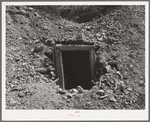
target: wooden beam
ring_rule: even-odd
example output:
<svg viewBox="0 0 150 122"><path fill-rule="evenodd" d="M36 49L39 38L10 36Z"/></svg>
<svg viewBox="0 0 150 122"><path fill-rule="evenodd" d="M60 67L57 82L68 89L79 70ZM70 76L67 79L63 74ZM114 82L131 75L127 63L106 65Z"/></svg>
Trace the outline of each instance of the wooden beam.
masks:
<svg viewBox="0 0 150 122"><path fill-rule="evenodd" d="M70 50L95 50L95 47L92 45L68 45L56 44L56 47L54 47L58 50L63 50L61 51L67 50L65 51Z"/></svg>
<svg viewBox="0 0 150 122"><path fill-rule="evenodd" d="M56 77L59 78L58 85L60 85L61 88L65 89L64 82L64 76L63 67L62 56L62 52L59 50L55 50L55 57L56 65L55 63L56 71Z"/></svg>
<svg viewBox="0 0 150 122"><path fill-rule="evenodd" d="M95 51L93 50L92 49L89 53L90 64L91 68L91 80L93 80L95 76Z"/></svg>

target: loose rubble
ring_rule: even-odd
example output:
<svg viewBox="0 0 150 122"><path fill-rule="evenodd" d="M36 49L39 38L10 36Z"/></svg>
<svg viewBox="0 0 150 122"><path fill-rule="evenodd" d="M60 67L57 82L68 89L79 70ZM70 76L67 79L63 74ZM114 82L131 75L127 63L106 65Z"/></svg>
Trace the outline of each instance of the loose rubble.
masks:
<svg viewBox="0 0 150 122"><path fill-rule="evenodd" d="M6 9L6 79L6 109L14 110L15 109L19 110L26 109L26 110L33 109L56 109L54 110L63 109L108 109L145 109L145 92L144 57L145 38L144 35L144 16L142 7L134 6L132 9L124 7L115 10L105 15L90 22L78 23L62 18L61 16L57 18L46 11L37 8L26 6L7 6ZM56 74L53 56L53 46L56 44L66 44L68 45L73 44L80 45L78 44L94 45L95 47L96 60L95 65L95 77L92 81L92 88L88 90L78 86L69 90L62 89L58 84L60 82L56 75ZM128 15L130 12L133 19L129 22L125 19L123 17Z"/></svg>

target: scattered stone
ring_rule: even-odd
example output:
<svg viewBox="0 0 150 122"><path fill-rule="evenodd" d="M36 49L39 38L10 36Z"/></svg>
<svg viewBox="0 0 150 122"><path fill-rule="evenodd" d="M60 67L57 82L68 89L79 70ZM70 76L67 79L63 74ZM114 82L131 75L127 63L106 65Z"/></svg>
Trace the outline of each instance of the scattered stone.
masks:
<svg viewBox="0 0 150 122"><path fill-rule="evenodd" d="M145 85L143 80L140 80L139 83L140 86L144 86Z"/></svg>
<svg viewBox="0 0 150 122"><path fill-rule="evenodd" d="M96 81L95 83L93 79L91 82L92 85L96 85Z"/></svg>
<svg viewBox="0 0 150 122"><path fill-rule="evenodd" d="M84 90L81 86L77 86L77 88L75 89L77 89L79 93L83 93L84 91Z"/></svg>
<svg viewBox="0 0 150 122"><path fill-rule="evenodd" d="M50 78L53 80L56 78L54 77Z"/></svg>
<svg viewBox="0 0 150 122"><path fill-rule="evenodd" d="M113 97L111 97L110 100L112 102L116 102L116 99Z"/></svg>
<svg viewBox="0 0 150 122"><path fill-rule="evenodd" d="M28 7L28 8L31 12L33 9L34 8Z"/></svg>
<svg viewBox="0 0 150 122"><path fill-rule="evenodd" d="M47 72L48 70L50 72L55 70L56 69L51 66L48 66L47 68Z"/></svg>
<svg viewBox="0 0 150 122"><path fill-rule="evenodd" d="M55 80L51 82L55 83L59 81L59 78L58 78Z"/></svg>
<svg viewBox="0 0 150 122"><path fill-rule="evenodd" d="M17 86L10 90L11 91L20 91L26 89L26 85L22 86Z"/></svg>
<svg viewBox="0 0 150 122"><path fill-rule="evenodd" d="M128 90L124 90L125 95L129 94L129 91Z"/></svg>
<svg viewBox="0 0 150 122"><path fill-rule="evenodd" d="M63 26L59 26L59 29L63 29Z"/></svg>
<svg viewBox="0 0 150 122"><path fill-rule="evenodd" d="M20 60L19 58L15 58L15 60L16 62Z"/></svg>
<svg viewBox="0 0 150 122"><path fill-rule="evenodd" d="M50 72L50 73L52 76L53 78L55 75L53 71Z"/></svg>
<svg viewBox="0 0 150 122"><path fill-rule="evenodd" d="M20 97L24 97L26 95L22 92L19 92L18 95Z"/></svg>
<svg viewBox="0 0 150 122"><path fill-rule="evenodd" d="M107 93L107 94L111 94L109 95L113 94L113 90L109 90L108 88Z"/></svg>
<svg viewBox="0 0 150 122"><path fill-rule="evenodd" d="M40 18L42 18L38 13L34 13L34 15Z"/></svg>
<svg viewBox="0 0 150 122"><path fill-rule="evenodd" d="M99 91L99 86L95 85L96 86L93 86L91 90L93 93L97 92L98 89Z"/></svg>
<svg viewBox="0 0 150 122"><path fill-rule="evenodd" d="M96 33L96 37L100 37L101 36L100 33Z"/></svg>
<svg viewBox="0 0 150 122"><path fill-rule="evenodd" d="M55 40L56 39L53 38L45 40L45 44L48 46L56 45L55 44Z"/></svg>
<svg viewBox="0 0 150 122"><path fill-rule="evenodd" d="M86 101L85 106L90 107L92 104L92 102L87 102Z"/></svg>
<svg viewBox="0 0 150 122"><path fill-rule="evenodd" d="M29 77L26 79L26 83L31 83L29 82L33 81L33 78Z"/></svg>
<svg viewBox="0 0 150 122"><path fill-rule="evenodd" d="M76 36L76 41L81 42L85 41L86 39L84 33L78 33L77 38Z"/></svg>
<svg viewBox="0 0 150 122"><path fill-rule="evenodd" d="M42 80L46 82L47 83L49 83L48 79L44 77L42 77Z"/></svg>
<svg viewBox="0 0 150 122"><path fill-rule="evenodd" d="M100 96L99 100L100 99L101 100L109 96L107 95L103 95L105 96Z"/></svg>
<svg viewBox="0 0 150 122"><path fill-rule="evenodd" d="M67 98L67 96L63 96L62 98L66 100Z"/></svg>
<svg viewBox="0 0 150 122"><path fill-rule="evenodd" d="M141 80L145 79L141 76L140 79Z"/></svg>
<svg viewBox="0 0 150 122"><path fill-rule="evenodd" d="M49 28L46 26L44 26L43 29L46 30Z"/></svg>
<svg viewBox="0 0 150 122"><path fill-rule="evenodd" d="M99 90L95 93L101 96L104 96L105 94L104 90Z"/></svg>
<svg viewBox="0 0 150 122"><path fill-rule="evenodd" d="M38 55L33 56L36 58L40 58L40 55L36 54Z"/></svg>
<svg viewBox="0 0 150 122"><path fill-rule="evenodd" d="M51 45L55 45L55 41L53 41L52 40Z"/></svg>
<svg viewBox="0 0 150 122"><path fill-rule="evenodd" d="M46 56L51 58L52 56L52 50L49 50L45 52L45 54Z"/></svg>
<svg viewBox="0 0 150 122"><path fill-rule="evenodd" d="M60 88L59 88L57 92L61 94L66 94L66 91Z"/></svg>
<svg viewBox="0 0 150 122"><path fill-rule="evenodd" d="M34 48L34 52L40 52L45 48L42 46L35 46Z"/></svg>
<svg viewBox="0 0 150 122"><path fill-rule="evenodd" d="M92 28L92 26L85 26L84 28L88 31L90 31Z"/></svg>
<svg viewBox="0 0 150 122"><path fill-rule="evenodd" d="M132 88L130 87L127 88L128 91L132 91Z"/></svg>
<svg viewBox="0 0 150 122"><path fill-rule="evenodd" d="M104 68L106 68L107 72L111 72L111 67L112 66L108 65Z"/></svg>
<svg viewBox="0 0 150 122"><path fill-rule="evenodd" d="M11 88L15 88L13 87L16 85L12 84L10 86Z"/></svg>
<svg viewBox="0 0 150 122"><path fill-rule="evenodd" d="M47 72L47 68L36 68L35 71L43 74Z"/></svg>
<svg viewBox="0 0 150 122"><path fill-rule="evenodd" d="M72 98L73 95L71 93L67 92L66 94L67 98Z"/></svg>
<svg viewBox="0 0 150 122"><path fill-rule="evenodd" d="M117 88L118 89L122 92L126 91L125 90L124 85L122 84L120 85L118 85Z"/></svg>
<svg viewBox="0 0 150 122"><path fill-rule="evenodd" d="M78 90L74 89L71 89L71 93L78 93Z"/></svg>

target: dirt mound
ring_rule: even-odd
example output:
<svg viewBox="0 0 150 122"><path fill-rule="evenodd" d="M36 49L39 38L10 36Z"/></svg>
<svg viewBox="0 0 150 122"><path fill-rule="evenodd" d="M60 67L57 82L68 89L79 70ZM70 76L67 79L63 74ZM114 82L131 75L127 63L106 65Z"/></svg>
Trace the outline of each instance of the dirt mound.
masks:
<svg viewBox="0 0 150 122"><path fill-rule="evenodd" d="M144 17L145 15L143 6L123 6L119 9L115 9L111 12L93 21L85 23L78 23L67 20L63 18L59 15L55 15L50 12L49 13L41 9L27 6L7 6L6 9L6 108L9 109L145 109L145 78L144 73L145 69L144 58L145 60L144 49L145 42L144 31ZM93 82L93 87L89 90L85 90L79 87L68 90L62 90L57 84L58 80L55 74L55 69L53 59L53 46L57 43L69 43L73 41L77 42L76 38L82 33L84 36L84 43L91 43L95 45L96 55L97 55L96 68L96 77Z"/></svg>

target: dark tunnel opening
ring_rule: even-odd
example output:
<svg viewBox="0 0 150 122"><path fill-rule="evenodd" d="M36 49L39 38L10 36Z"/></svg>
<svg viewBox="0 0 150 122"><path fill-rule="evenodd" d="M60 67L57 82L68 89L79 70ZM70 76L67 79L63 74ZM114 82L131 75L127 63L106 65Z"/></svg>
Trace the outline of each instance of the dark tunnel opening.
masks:
<svg viewBox="0 0 150 122"><path fill-rule="evenodd" d="M64 75L65 89L69 89L76 88L78 85L85 89L90 89L92 87L91 84L91 73L90 62L89 51L62 51L63 67L64 71Z"/></svg>

